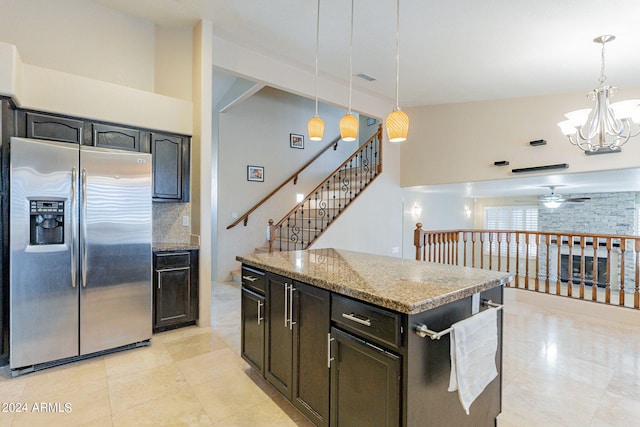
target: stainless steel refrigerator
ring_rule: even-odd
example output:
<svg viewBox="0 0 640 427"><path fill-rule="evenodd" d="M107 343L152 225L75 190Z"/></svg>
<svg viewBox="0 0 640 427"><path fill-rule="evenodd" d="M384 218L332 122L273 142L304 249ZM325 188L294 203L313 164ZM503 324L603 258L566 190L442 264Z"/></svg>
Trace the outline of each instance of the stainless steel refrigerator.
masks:
<svg viewBox="0 0 640 427"><path fill-rule="evenodd" d="M152 257L151 158L149 154L22 138L11 138L10 147L10 346L9 351L10 367L15 373L24 372L107 350L148 342L152 332Z"/></svg>

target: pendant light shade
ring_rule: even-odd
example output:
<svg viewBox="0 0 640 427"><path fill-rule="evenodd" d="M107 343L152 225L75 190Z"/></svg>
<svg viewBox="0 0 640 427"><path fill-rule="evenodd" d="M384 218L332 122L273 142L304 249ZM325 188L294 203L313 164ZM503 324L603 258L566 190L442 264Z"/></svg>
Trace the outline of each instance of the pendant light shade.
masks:
<svg viewBox="0 0 640 427"><path fill-rule="evenodd" d="M399 103L399 24L399 0L397 0L396 17L396 105L393 111L386 117L386 126L388 137L390 142L402 142L406 141L409 127L409 118L407 114L400 110Z"/></svg>
<svg viewBox="0 0 640 427"><path fill-rule="evenodd" d="M359 120L352 114L351 109L352 85L352 57L353 33L354 0L351 0L351 10L350 33L349 62L349 88L348 111L346 115L340 120L340 131L342 140L349 142L357 140Z"/></svg>
<svg viewBox="0 0 640 427"><path fill-rule="evenodd" d="M349 142L357 140L358 128L359 123L358 120L355 116L348 112L340 121L340 131L342 140Z"/></svg>
<svg viewBox="0 0 640 427"><path fill-rule="evenodd" d="M316 115L308 121L308 131L309 139L313 141L321 141L323 137L325 125L323 120L318 116Z"/></svg>
<svg viewBox="0 0 640 427"><path fill-rule="evenodd" d="M395 109L386 117L386 127L388 138L390 142L401 142L406 141L408 132L409 121L409 117L406 113L399 109Z"/></svg>
<svg viewBox="0 0 640 427"><path fill-rule="evenodd" d="M308 121L308 131L309 139L313 141L321 141L324 133L324 121L318 116L318 68L319 34L320 0L317 0L316 35L315 60L315 116Z"/></svg>

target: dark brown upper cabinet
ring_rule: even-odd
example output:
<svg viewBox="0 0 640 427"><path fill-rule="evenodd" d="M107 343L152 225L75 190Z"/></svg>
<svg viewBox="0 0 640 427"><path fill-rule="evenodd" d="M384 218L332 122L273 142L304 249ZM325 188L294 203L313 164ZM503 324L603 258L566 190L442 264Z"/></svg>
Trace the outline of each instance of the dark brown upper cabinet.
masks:
<svg viewBox="0 0 640 427"><path fill-rule="evenodd" d="M92 145L97 147L117 149L131 151L141 151L141 134L145 133L137 129L103 124L92 124Z"/></svg>
<svg viewBox="0 0 640 427"><path fill-rule="evenodd" d="M190 145L190 141L189 137L157 133L152 132L150 138L153 167L153 201L160 202L189 202L189 197Z"/></svg>
<svg viewBox="0 0 640 427"><path fill-rule="evenodd" d="M81 144L83 143L83 134L86 123L84 121L51 115L28 112L18 114L18 136L25 136L29 138Z"/></svg>

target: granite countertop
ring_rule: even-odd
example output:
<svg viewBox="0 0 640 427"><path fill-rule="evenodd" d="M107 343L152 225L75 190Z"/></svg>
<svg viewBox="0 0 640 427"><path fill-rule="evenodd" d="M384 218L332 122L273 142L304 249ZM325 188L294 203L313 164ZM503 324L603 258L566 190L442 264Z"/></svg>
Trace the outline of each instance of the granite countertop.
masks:
<svg viewBox="0 0 640 427"><path fill-rule="evenodd" d="M186 242L184 243L178 243L156 242L152 242L152 251L155 252L171 251L190 250L199 250L199 245Z"/></svg>
<svg viewBox="0 0 640 427"><path fill-rule="evenodd" d="M403 313L412 314L419 313L506 283L514 279L510 273L484 270L425 262L337 249L318 249L312 250L252 254L235 257L242 263L338 293Z"/></svg>

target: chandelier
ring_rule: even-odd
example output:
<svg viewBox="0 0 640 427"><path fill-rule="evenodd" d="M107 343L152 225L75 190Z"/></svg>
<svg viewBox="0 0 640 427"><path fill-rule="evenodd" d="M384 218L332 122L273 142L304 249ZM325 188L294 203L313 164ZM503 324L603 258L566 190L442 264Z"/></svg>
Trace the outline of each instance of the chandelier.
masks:
<svg viewBox="0 0 640 427"><path fill-rule="evenodd" d="M596 38L592 41L602 44L601 53L601 72L599 82L600 86L588 94L595 102L594 108L581 109L564 114L568 120L558 123L563 134L568 137L571 144L575 145L587 153L606 152L615 152L631 138L637 136L640 132L635 125L640 123L640 100L628 100L610 104L610 100L616 88L605 84L606 79L605 70L605 44L616 39L614 35L603 35Z"/></svg>

